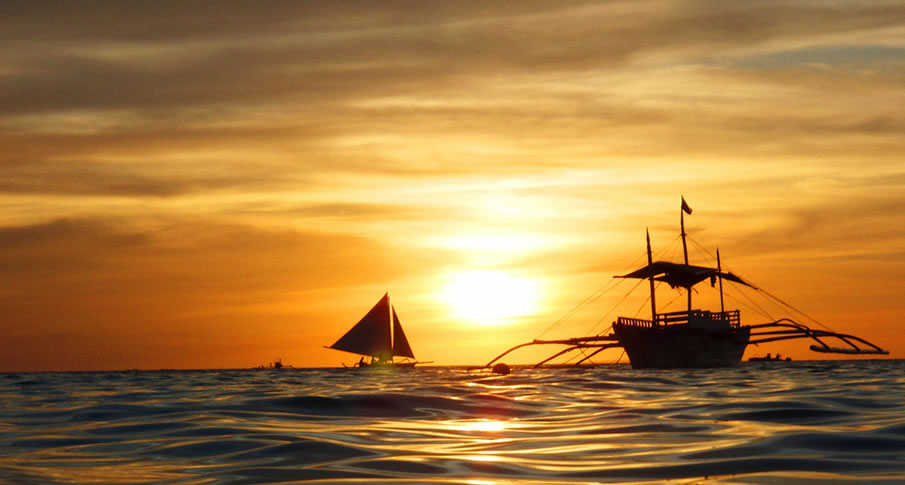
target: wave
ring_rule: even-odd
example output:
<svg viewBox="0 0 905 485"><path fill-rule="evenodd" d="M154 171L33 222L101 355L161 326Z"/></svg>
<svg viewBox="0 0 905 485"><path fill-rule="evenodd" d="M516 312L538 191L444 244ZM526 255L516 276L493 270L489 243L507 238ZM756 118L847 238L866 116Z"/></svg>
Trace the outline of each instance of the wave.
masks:
<svg viewBox="0 0 905 485"><path fill-rule="evenodd" d="M517 483L595 481L657 482L674 478L702 482L900 483L905 477L905 403L905 361L788 363L781 366L710 370L635 371L625 366L538 369L518 368L506 377L463 368L427 368L388 373L325 369L285 369L281 371L172 371L100 373L4 374L0 391L0 480L15 483L105 482L246 483L347 480L365 482L465 483L474 479Z"/></svg>

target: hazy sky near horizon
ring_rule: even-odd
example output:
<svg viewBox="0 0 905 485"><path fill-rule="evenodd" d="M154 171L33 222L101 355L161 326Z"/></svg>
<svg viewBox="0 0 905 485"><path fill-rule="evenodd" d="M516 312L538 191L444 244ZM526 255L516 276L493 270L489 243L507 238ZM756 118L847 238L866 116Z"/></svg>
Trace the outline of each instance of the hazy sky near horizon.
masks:
<svg viewBox="0 0 905 485"><path fill-rule="evenodd" d="M905 3L884 1L648 2L12 2L0 6L0 370L247 367L281 358L297 366L335 366L358 358L326 349L389 290L418 358L442 364L482 364L504 349L536 336L642 254L648 226L656 249L667 249L676 236L680 196L696 210L687 220L689 233L711 252L718 246L727 265L837 331L855 333L889 347L894 358L905 356L905 162ZM619 291L544 337L570 337L587 333L625 292ZM822 358L803 343L749 349L749 356L779 349L796 358ZM743 307L743 322L765 321Z"/></svg>

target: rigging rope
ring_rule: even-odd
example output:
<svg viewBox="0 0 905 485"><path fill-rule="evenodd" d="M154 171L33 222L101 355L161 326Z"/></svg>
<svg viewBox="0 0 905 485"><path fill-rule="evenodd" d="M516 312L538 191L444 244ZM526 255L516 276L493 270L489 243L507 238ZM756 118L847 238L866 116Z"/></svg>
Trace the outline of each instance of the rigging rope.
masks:
<svg viewBox="0 0 905 485"><path fill-rule="evenodd" d="M750 305L741 300L737 298L731 293L724 290L724 295L728 297L739 304L744 306L765 317L771 320L776 320L769 313L761 307L743 291L739 292L751 303Z"/></svg>
<svg viewBox="0 0 905 485"><path fill-rule="evenodd" d="M680 298L685 295L684 294L683 292L679 292L677 296L672 300L665 305L666 306L661 307L663 310L667 309Z"/></svg>
<svg viewBox="0 0 905 485"><path fill-rule="evenodd" d="M595 324L591 329L589 333L593 334L594 330L602 322L631 295L644 280L640 279L620 300L602 317ZM598 336L606 331L597 334Z"/></svg>
<svg viewBox="0 0 905 485"><path fill-rule="evenodd" d="M625 280L621 278L614 278L594 292L545 329L534 338L537 339L548 333L587 306L614 289ZM642 258L646 258L646 250L642 255L636 258L623 272L624 273L633 268ZM596 327L600 323L598 322L592 329ZM612 308L608 313L612 313ZM633 288L629 293L635 289Z"/></svg>
<svg viewBox="0 0 905 485"><path fill-rule="evenodd" d="M618 278L611 288L605 288L613 283L612 282L597 290L590 296L581 302L542 332L535 338L539 338L548 333L563 322L588 305L589 305L613 289L625 279ZM593 334L597 327L631 295L646 279L639 279L637 283L614 305L593 325L588 333ZM671 249L673 254L679 249L677 243L680 239L682 235L676 235L666 248L654 254L657 257ZM645 251L627 266L623 273L630 271L638 264L639 260L647 259L647 251ZM649 295L645 302L643 306L649 303L650 298ZM661 282L658 282L656 288L659 288ZM606 331L597 334L598 336ZM642 311L639 310L636 315Z"/></svg>
<svg viewBox="0 0 905 485"><path fill-rule="evenodd" d="M579 303L569 311L535 337L539 338L548 333L583 308L618 286L623 281L614 279L609 282L605 285L597 290L584 300Z"/></svg>
<svg viewBox="0 0 905 485"><path fill-rule="evenodd" d="M826 330L836 332L814 318L793 306L789 304L768 292L762 288L758 287L758 291L762 292L768 297L776 301L794 311L805 317Z"/></svg>
<svg viewBox="0 0 905 485"><path fill-rule="evenodd" d="M746 278L742 279L749 283L754 290L765 295L766 297L795 312L806 318L815 324L829 331L834 331L815 318L807 314L769 292L760 285L755 284ZM692 238L686 234L686 237L691 240L696 247L714 259L714 255ZM745 293L742 292L743 295L757 307L758 307L764 316L766 316L772 320L773 318L769 313L764 310Z"/></svg>
<svg viewBox="0 0 905 485"><path fill-rule="evenodd" d="M696 240L686 233L686 238L692 242L696 250L703 254L707 257L712 261L716 261L716 256L699 243Z"/></svg>

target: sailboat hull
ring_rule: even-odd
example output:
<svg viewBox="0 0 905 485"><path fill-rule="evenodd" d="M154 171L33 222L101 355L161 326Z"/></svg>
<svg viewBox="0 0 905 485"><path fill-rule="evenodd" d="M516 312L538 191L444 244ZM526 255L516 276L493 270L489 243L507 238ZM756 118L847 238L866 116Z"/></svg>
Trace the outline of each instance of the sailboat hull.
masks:
<svg viewBox="0 0 905 485"><path fill-rule="evenodd" d="M415 368L416 362L408 362L374 363L368 363L366 362L357 364L356 367L364 369L410 369Z"/></svg>
<svg viewBox="0 0 905 485"><path fill-rule="evenodd" d="M694 328L686 324L653 326L640 326L618 323L614 323L612 331L625 350L633 369L706 368L729 367L739 366L750 337L750 327Z"/></svg>

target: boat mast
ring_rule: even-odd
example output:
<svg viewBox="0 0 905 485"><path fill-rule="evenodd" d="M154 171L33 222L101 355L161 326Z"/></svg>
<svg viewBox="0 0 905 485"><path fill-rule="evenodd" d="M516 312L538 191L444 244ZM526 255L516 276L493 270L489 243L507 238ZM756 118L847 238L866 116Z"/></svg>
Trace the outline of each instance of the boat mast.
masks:
<svg viewBox="0 0 905 485"><path fill-rule="evenodd" d="M392 360L393 354L393 348L394 348L393 344L395 336L393 333L392 314L392 304L388 296L388 292L387 290L386 295L388 299L387 310L387 320L390 331L390 360Z"/></svg>
<svg viewBox="0 0 905 485"><path fill-rule="evenodd" d="M717 260L717 275L719 279L720 300L721 304L721 312L725 312L724 304L723 285L721 273L720 253L718 247L716 252Z"/></svg>
<svg viewBox="0 0 905 485"><path fill-rule="evenodd" d="M657 326L657 319L655 298L655 294L654 273L652 269L649 270L650 294L652 318L651 321L653 326ZM648 268L651 268L652 264L652 256L649 228L646 233L647 247Z"/></svg>
<svg viewBox="0 0 905 485"><path fill-rule="evenodd" d="M689 263L684 222L684 214L686 210L691 214L691 210L682 196L682 203L680 211L680 221L681 235L683 247L684 261L686 267ZM686 287L687 297L687 308L688 312L691 312L692 306L692 302L691 287Z"/></svg>

